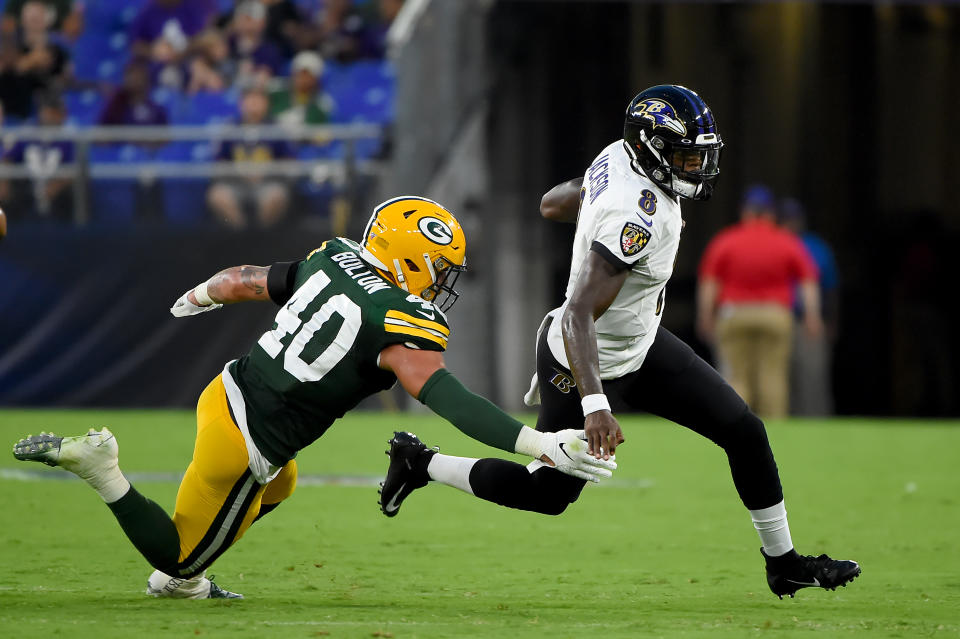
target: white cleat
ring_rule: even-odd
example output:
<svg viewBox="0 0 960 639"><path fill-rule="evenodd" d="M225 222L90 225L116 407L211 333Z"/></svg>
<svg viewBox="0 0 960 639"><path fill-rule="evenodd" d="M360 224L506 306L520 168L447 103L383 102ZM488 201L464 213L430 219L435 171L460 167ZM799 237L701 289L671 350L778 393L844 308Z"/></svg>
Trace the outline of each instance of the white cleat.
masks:
<svg viewBox="0 0 960 639"><path fill-rule="evenodd" d="M216 585L211 579L206 578L205 572L190 579L172 577L156 569L148 579L146 594L155 597L187 599L243 599L243 595L225 590Z"/></svg>
<svg viewBox="0 0 960 639"><path fill-rule="evenodd" d="M118 459L118 445L116 439L109 429L105 427L98 431L91 428L86 435L70 437L60 437L50 433L43 433L22 439L14 445L13 454L18 460L42 462L50 466L59 466L89 481L111 471L117 467Z"/></svg>

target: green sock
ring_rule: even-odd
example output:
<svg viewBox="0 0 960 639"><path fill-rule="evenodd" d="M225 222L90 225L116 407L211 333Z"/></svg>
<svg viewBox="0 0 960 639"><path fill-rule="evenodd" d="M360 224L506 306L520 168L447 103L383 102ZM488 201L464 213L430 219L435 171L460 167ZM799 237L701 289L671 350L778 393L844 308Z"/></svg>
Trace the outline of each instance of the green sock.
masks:
<svg viewBox="0 0 960 639"><path fill-rule="evenodd" d="M131 485L129 491L117 501L107 504L117 519L128 538L154 568L173 575L173 570L179 559L180 543L179 534L172 520L159 505L143 496Z"/></svg>

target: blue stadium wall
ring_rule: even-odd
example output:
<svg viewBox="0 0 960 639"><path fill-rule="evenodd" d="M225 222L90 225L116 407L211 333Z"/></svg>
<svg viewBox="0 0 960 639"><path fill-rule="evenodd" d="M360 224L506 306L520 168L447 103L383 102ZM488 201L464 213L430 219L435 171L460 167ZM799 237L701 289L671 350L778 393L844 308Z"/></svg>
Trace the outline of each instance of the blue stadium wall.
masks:
<svg viewBox="0 0 960 639"><path fill-rule="evenodd" d="M174 319L167 309L186 290L221 269L238 264L265 264L302 257L325 240L305 232L269 234L154 228L109 232L102 228L22 229L0 243L0 406L192 406L208 382L221 371L226 362L243 355L262 332L270 327L277 307L270 303L246 303L193 317Z"/></svg>

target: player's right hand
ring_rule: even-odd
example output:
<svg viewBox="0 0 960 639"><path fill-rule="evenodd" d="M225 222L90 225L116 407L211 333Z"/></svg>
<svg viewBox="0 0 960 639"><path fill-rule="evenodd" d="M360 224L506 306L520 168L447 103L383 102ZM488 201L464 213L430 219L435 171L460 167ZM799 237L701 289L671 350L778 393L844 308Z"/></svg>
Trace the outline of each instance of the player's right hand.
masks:
<svg viewBox="0 0 960 639"><path fill-rule="evenodd" d="M217 303L205 306L196 304L190 300L188 296L194 291L190 289L179 298L170 309L170 313L175 317L184 317L194 315L221 308L223 305Z"/></svg>
<svg viewBox="0 0 960 639"><path fill-rule="evenodd" d="M616 446L625 441L619 424L610 411L606 410L599 410L586 416L584 430L590 454L599 459L609 460L615 453Z"/></svg>
<svg viewBox="0 0 960 639"><path fill-rule="evenodd" d="M583 430L566 429L555 433L542 433L541 446L542 453L538 458L544 463L557 469L566 474L596 483L602 479L611 477L618 464L612 459L598 459L587 452L587 445Z"/></svg>

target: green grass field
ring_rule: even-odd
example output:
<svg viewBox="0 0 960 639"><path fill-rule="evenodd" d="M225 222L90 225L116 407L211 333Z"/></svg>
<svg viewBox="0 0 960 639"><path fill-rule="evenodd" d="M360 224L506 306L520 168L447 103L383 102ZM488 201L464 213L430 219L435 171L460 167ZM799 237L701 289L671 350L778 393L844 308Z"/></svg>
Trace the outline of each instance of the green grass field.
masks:
<svg viewBox="0 0 960 639"><path fill-rule="evenodd" d="M833 592L806 590L782 602L767 591L757 535L736 496L722 451L691 433L656 419L624 418L626 444L619 450L620 469L609 486L588 487L580 501L557 519L504 509L435 484L413 494L395 519L386 519L377 509L375 480L386 471L385 442L394 427L410 428L447 453L480 456L491 453L435 417L367 413L349 416L298 458L303 483L286 504L257 524L210 569L224 587L246 594L243 601L158 601L141 594L150 568L132 548L97 495L81 482L43 480L68 477L63 471L0 456L0 637L381 637L809 637L921 637L960 636L960 423L850 420L784 422L767 425L784 483L793 537L800 552L858 559L864 572L850 587ZM92 425L110 425L121 445L121 465L141 491L171 511L177 487L172 475L185 469L193 447L193 414L174 411L1 411L0 440L11 446L20 436L45 430L76 435ZM355 477L357 481L330 482L331 477Z"/></svg>

